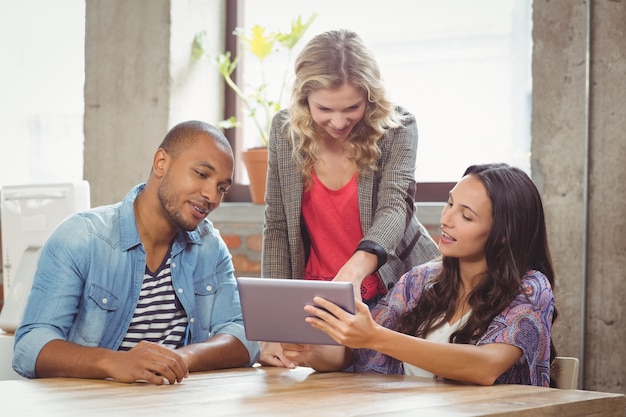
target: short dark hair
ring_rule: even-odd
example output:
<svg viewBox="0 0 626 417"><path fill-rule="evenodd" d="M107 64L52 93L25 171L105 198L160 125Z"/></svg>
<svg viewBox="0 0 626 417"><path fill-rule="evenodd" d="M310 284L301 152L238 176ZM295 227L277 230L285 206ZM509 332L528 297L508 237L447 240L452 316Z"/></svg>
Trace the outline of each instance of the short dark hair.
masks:
<svg viewBox="0 0 626 417"><path fill-rule="evenodd" d="M221 131L211 124L202 121L194 120L181 122L170 129L159 146L161 148L170 155L175 158L183 151L196 141L201 134L205 134L213 138L218 145L232 154L232 149L228 141Z"/></svg>

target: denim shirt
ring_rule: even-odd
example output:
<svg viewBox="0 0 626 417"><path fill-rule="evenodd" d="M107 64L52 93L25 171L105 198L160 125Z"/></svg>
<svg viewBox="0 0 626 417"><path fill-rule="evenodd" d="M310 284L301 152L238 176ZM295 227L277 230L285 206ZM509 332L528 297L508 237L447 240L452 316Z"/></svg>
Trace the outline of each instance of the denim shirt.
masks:
<svg viewBox="0 0 626 417"><path fill-rule="evenodd" d="M35 367L36 360L44 345L53 340L60 339L86 346L107 348L117 350L127 331L138 300L146 266L146 254L137 230L133 207L134 201L146 184L139 184L130 191L121 203L96 208L71 216L58 226L43 246L22 321L15 334L13 368L19 374L28 378L36 378ZM202 342L217 334L229 334L240 340L248 350L251 366L259 355L259 344L246 339L232 261L227 246L209 220L203 220L193 232L179 231L174 240L171 252L171 268L172 284L189 320L191 343Z"/></svg>

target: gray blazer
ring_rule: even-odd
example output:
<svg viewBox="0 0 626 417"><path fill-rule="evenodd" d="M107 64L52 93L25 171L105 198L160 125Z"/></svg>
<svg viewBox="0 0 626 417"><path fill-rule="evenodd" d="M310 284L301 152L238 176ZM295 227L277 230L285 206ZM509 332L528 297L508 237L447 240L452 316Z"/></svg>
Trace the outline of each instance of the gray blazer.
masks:
<svg viewBox="0 0 626 417"><path fill-rule="evenodd" d="M388 130L379 142L381 153L376 172L366 171L358 178L358 188L360 219L365 240L373 241L387 252L387 262L377 270L388 289L406 272L412 267L433 259L439 255L437 246L417 218L414 201L415 185L414 176L418 134L414 116L400 107L399 112L405 116L403 126ZM304 225L301 220L301 204L303 189L303 178L292 155L293 146L289 136L289 115L285 108L274 116L270 133L265 216L263 233L262 276L276 278L302 278L304 274L306 245L303 236Z"/></svg>

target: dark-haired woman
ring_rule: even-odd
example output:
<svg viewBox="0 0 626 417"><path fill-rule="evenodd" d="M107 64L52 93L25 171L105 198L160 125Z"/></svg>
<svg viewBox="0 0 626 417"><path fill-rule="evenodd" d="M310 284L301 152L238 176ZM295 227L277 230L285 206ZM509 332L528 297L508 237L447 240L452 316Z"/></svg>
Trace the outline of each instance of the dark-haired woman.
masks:
<svg viewBox="0 0 626 417"><path fill-rule="evenodd" d="M315 316L307 319L313 326L327 333L343 346L283 345L285 355L295 361L306 363L320 371L344 369L352 364L357 372L397 373L436 377L484 385L511 383L544 386L550 386L551 327L556 315L552 290L555 278L548 246L543 208L539 193L528 175L519 169L503 164L470 166L462 178L451 191L441 216L440 260L421 264L404 275L371 312L363 303L358 303L357 312L353 315L322 299L315 300L324 310L310 305L304 308Z"/></svg>

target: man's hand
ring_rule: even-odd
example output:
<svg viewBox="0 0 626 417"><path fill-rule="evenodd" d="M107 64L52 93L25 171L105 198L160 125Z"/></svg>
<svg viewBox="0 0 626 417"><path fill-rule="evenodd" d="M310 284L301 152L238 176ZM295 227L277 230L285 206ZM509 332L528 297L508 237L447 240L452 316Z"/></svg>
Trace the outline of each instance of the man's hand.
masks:
<svg viewBox="0 0 626 417"><path fill-rule="evenodd" d="M158 385L163 385L167 380L170 384L179 383L189 375L188 367L182 356L175 351L155 343L142 341L127 352L121 352L110 361L107 364L111 378L117 381L129 383L139 381L146 381Z"/></svg>

